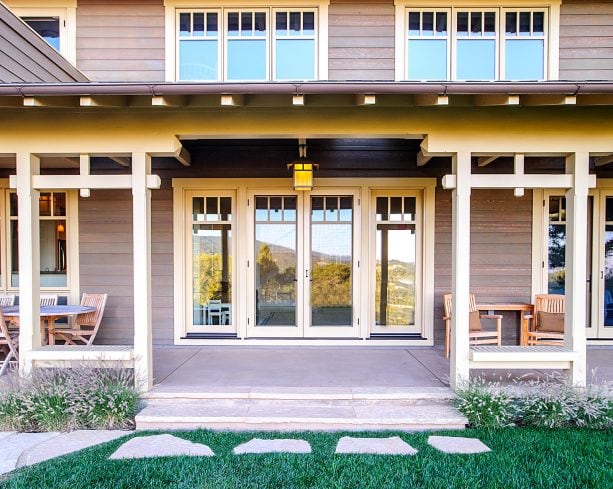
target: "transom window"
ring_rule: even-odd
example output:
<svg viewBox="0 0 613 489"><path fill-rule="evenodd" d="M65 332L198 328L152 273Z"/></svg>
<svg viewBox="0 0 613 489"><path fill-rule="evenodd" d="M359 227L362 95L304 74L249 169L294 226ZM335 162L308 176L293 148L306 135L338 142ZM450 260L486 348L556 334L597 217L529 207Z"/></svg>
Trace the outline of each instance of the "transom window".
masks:
<svg viewBox="0 0 613 489"><path fill-rule="evenodd" d="M283 8L258 8L248 9L223 8L212 10L177 10L177 79L182 80L207 81L223 81L312 80L317 78L317 9Z"/></svg>
<svg viewBox="0 0 613 489"><path fill-rule="evenodd" d="M410 7L403 10L404 78L417 81L440 80L543 80L547 77L548 21L549 8L521 9L493 8L416 8Z"/></svg>

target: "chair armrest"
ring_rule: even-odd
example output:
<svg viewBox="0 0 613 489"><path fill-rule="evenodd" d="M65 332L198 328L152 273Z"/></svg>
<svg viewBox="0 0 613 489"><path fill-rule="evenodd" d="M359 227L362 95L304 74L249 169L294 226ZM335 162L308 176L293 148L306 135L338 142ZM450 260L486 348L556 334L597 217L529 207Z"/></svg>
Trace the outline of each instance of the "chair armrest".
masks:
<svg viewBox="0 0 613 489"><path fill-rule="evenodd" d="M446 321L452 319L448 316L444 316L443 319L444 320Z"/></svg>
<svg viewBox="0 0 613 489"><path fill-rule="evenodd" d="M502 319L503 317L503 315L497 315L495 314L491 315L488 314L484 315L480 315L480 318L489 319Z"/></svg>

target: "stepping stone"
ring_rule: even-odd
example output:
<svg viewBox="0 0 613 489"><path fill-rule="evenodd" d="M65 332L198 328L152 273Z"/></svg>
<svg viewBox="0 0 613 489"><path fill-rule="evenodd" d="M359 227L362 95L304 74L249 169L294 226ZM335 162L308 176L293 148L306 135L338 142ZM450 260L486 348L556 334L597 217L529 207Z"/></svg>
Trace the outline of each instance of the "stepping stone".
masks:
<svg viewBox="0 0 613 489"><path fill-rule="evenodd" d="M109 458L114 460L119 459L132 459L156 457L177 456L214 456L213 452L207 445L195 443L167 434L162 435L144 436L133 438L126 442L113 453Z"/></svg>
<svg viewBox="0 0 613 489"><path fill-rule="evenodd" d="M17 468L33 464L70 453L96 445L114 440L121 437L131 434L132 432L120 430L79 430L60 434L56 437L44 441L24 451L19 458L17 462Z"/></svg>
<svg viewBox="0 0 613 489"><path fill-rule="evenodd" d="M58 436L58 432L50 432L46 433L17 433L4 437L0 443L0 476L17 468L17 463L19 458L23 452L47 440L52 439Z"/></svg>
<svg viewBox="0 0 613 489"><path fill-rule="evenodd" d="M306 440L286 439L273 439L267 440L255 438L234 448L233 453L237 455L240 454L253 454L276 453L298 453L307 454L311 453L311 446Z"/></svg>
<svg viewBox="0 0 613 489"><path fill-rule="evenodd" d="M393 455L414 455L419 452L404 441L398 436L386 438L359 438L344 436L338 442L335 453L340 454L370 454Z"/></svg>
<svg viewBox="0 0 613 489"><path fill-rule="evenodd" d="M489 452L492 450L478 439L474 438L458 437L436 436L430 436L428 439L428 444L445 453L456 454L471 454L478 453Z"/></svg>

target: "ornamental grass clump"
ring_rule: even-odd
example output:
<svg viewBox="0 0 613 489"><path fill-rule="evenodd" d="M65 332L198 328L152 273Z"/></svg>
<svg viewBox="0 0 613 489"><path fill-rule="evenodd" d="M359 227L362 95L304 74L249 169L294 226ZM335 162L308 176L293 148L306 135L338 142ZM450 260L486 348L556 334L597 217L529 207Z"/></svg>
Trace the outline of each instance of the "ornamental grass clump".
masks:
<svg viewBox="0 0 613 489"><path fill-rule="evenodd" d="M479 378L467 383L457 390L455 404L460 411L468 420L471 426L488 429L492 429L506 427L514 425L514 408L511 397L503 390L500 382L486 383L483 378Z"/></svg>
<svg viewBox="0 0 613 489"><path fill-rule="evenodd" d="M500 381L488 382L482 377L470 381L457 391L455 405L467 418L472 427L491 429L516 425L530 427L551 428L582 427L594 429L606 429L613 428L613 391L610 384L591 383L587 388L575 387L567 384L564 377L556 374L537 380L526 381L520 380L507 385Z"/></svg>
<svg viewBox="0 0 613 489"><path fill-rule="evenodd" d="M23 431L64 431L76 429L128 429L133 427L139 400L133 385L132 372L122 369L73 368L75 369L45 369L35 370L29 378L21 378L16 374L5 376L0 387L0 430Z"/></svg>

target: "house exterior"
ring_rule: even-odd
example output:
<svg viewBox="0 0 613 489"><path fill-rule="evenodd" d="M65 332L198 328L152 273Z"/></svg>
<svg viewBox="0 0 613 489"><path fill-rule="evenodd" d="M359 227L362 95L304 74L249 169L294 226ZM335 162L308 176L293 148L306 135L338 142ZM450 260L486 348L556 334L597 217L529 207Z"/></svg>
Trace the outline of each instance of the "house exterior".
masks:
<svg viewBox="0 0 613 489"><path fill-rule="evenodd" d="M484 303L531 303L539 293L566 293L565 339L561 347L518 347L521 320L514 313L504 314L503 347L486 354L468 347L469 300L453 301L450 376L453 387L474 368L565 368L574 384L586 383L586 343L609 344L613 339L613 275L610 246L613 228L613 1L545 0L304 0L231 0L9 0L1 11L0 68L0 186L0 289L19 295L21 368L68 359L106 359L134 364L141 390L152 387L152 345L372 345L439 346L445 343L442 296L466 297L470 290ZM110 294L96 349L42 347L38 311L39 293L56 292L68 303L76 303L83 291ZM293 177L303 164L315 163L313 185L302 188Z"/></svg>

